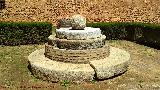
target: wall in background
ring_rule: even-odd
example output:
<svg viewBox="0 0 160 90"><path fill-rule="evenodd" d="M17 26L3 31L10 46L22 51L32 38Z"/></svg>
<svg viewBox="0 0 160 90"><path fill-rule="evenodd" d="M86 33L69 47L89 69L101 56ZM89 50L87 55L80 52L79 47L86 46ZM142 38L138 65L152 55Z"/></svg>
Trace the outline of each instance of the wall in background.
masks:
<svg viewBox="0 0 160 90"><path fill-rule="evenodd" d="M59 19L63 17L68 17L75 14L81 14L86 17L89 22L110 22L114 21L123 22L145 22L156 23L160 23L160 0L6 0L6 5L5 9L0 10L0 21L46 21L50 22L55 25L58 19Z"/></svg>

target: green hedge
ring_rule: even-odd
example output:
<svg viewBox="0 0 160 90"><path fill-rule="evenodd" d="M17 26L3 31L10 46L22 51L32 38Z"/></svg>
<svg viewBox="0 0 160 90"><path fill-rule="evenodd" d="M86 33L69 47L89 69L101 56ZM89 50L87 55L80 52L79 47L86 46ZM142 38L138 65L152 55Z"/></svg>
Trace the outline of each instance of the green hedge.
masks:
<svg viewBox="0 0 160 90"><path fill-rule="evenodd" d="M127 40L134 41L142 43L153 44L160 46L160 25L156 24L143 23L123 22L111 22L109 23L88 23L87 26L96 27L100 28L102 31L102 33L106 35L106 39L108 40L110 39L114 40L119 39L123 39Z"/></svg>
<svg viewBox="0 0 160 90"><path fill-rule="evenodd" d="M43 42L46 42L49 35L51 35L52 28L52 24L47 22L0 22L0 44L3 45L12 45L33 44L39 44Z"/></svg>

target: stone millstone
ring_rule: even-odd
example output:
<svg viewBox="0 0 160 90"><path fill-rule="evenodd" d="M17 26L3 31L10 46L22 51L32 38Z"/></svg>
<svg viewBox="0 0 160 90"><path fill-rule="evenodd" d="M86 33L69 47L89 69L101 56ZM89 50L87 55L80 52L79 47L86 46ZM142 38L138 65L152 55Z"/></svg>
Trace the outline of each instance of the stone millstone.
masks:
<svg viewBox="0 0 160 90"><path fill-rule="evenodd" d="M80 15L74 15L73 17L72 15L71 21L72 19L71 26L72 24L72 29L75 30L84 30L84 29L86 26L86 18Z"/></svg>
<svg viewBox="0 0 160 90"><path fill-rule="evenodd" d="M98 60L90 61L90 63L88 64L78 64L70 63L58 62L45 57L44 52L45 54L45 50L43 49L34 51L34 52L29 55L28 60L29 58L29 63L31 67L31 71L33 75L44 80L46 80L56 82L63 82L64 80L68 80L72 82L78 82L91 81L95 78L100 79L106 79L114 76L125 72L127 69L130 62L130 54L127 52L118 48L110 47L110 55L104 59L100 61Z"/></svg>
<svg viewBox="0 0 160 90"><path fill-rule="evenodd" d="M62 39L75 40L82 40L91 39L95 39L102 36L100 28L85 27L84 30L68 30L72 28L64 28L56 29L56 38Z"/></svg>
<svg viewBox="0 0 160 90"><path fill-rule="evenodd" d="M66 80L74 82L82 82L86 81L88 82L93 80L94 76L95 73L93 68L88 64L79 64L67 63L54 61L49 59L44 56L44 51L45 53L44 49L40 49L42 50L37 50L33 52L33 53L29 55L28 60L29 58L29 62L31 69L31 71L35 77L40 78L44 80L55 82L64 82L62 81Z"/></svg>
<svg viewBox="0 0 160 90"><path fill-rule="evenodd" d="M66 28L71 27L71 19L69 18L63 18L58 20L57 28Z"/></svg>
<svg viewBox="0 0 160 90"><path fill-rule="evenodd" d="M102 48L105 44L105 40L106 36L104 35L101 36L101 37L94 39L80 40L73 40L61 39L57 38L53 35L50 35L48 39L48 44L59 48L60 49L64 49L79 50L94 49L98 48Z"/></svg>

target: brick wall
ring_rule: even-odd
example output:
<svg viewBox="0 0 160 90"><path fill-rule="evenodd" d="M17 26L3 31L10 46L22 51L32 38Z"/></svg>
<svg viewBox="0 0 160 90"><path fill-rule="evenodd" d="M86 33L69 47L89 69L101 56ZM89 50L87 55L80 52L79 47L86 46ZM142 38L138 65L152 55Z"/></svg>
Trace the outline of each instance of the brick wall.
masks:
<svg viewBox="0 0 160 90"><path fill-rule="evenodd" d="M107 22L114 21L125 22L123 21L132 22L145 22L156 23L160 23L160 0L6 0L6 5L5 9L1 10L0 11L0 21L48 21L54 23L52 24L56 24L57 20L58 19L76 14L81 14L85 16L89 22Z"/></svg>

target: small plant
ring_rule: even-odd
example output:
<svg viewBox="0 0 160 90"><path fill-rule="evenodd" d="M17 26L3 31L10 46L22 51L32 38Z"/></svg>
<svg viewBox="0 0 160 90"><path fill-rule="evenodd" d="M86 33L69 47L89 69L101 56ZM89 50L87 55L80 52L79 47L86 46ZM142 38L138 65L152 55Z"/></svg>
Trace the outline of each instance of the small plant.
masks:
<svg viewBox="0 0 160 90"><path fill-rule="evenodd" d="M70 85L70 81L66 80L64 80L61 84L62 86L67 87Z"/></svg>
<svg viewBox="0 0 160 90"><path fill-rule="evenodd" d="M143 80L139 80L139 83L138 84L141 89L143 87L142 84L144 81Z"/></svg>
<svg viewBox="0 0 160 90"><path fill-rule="evenodd" d="M94 78L92 81L93 85L94 84L97 82Z"/></svg>

